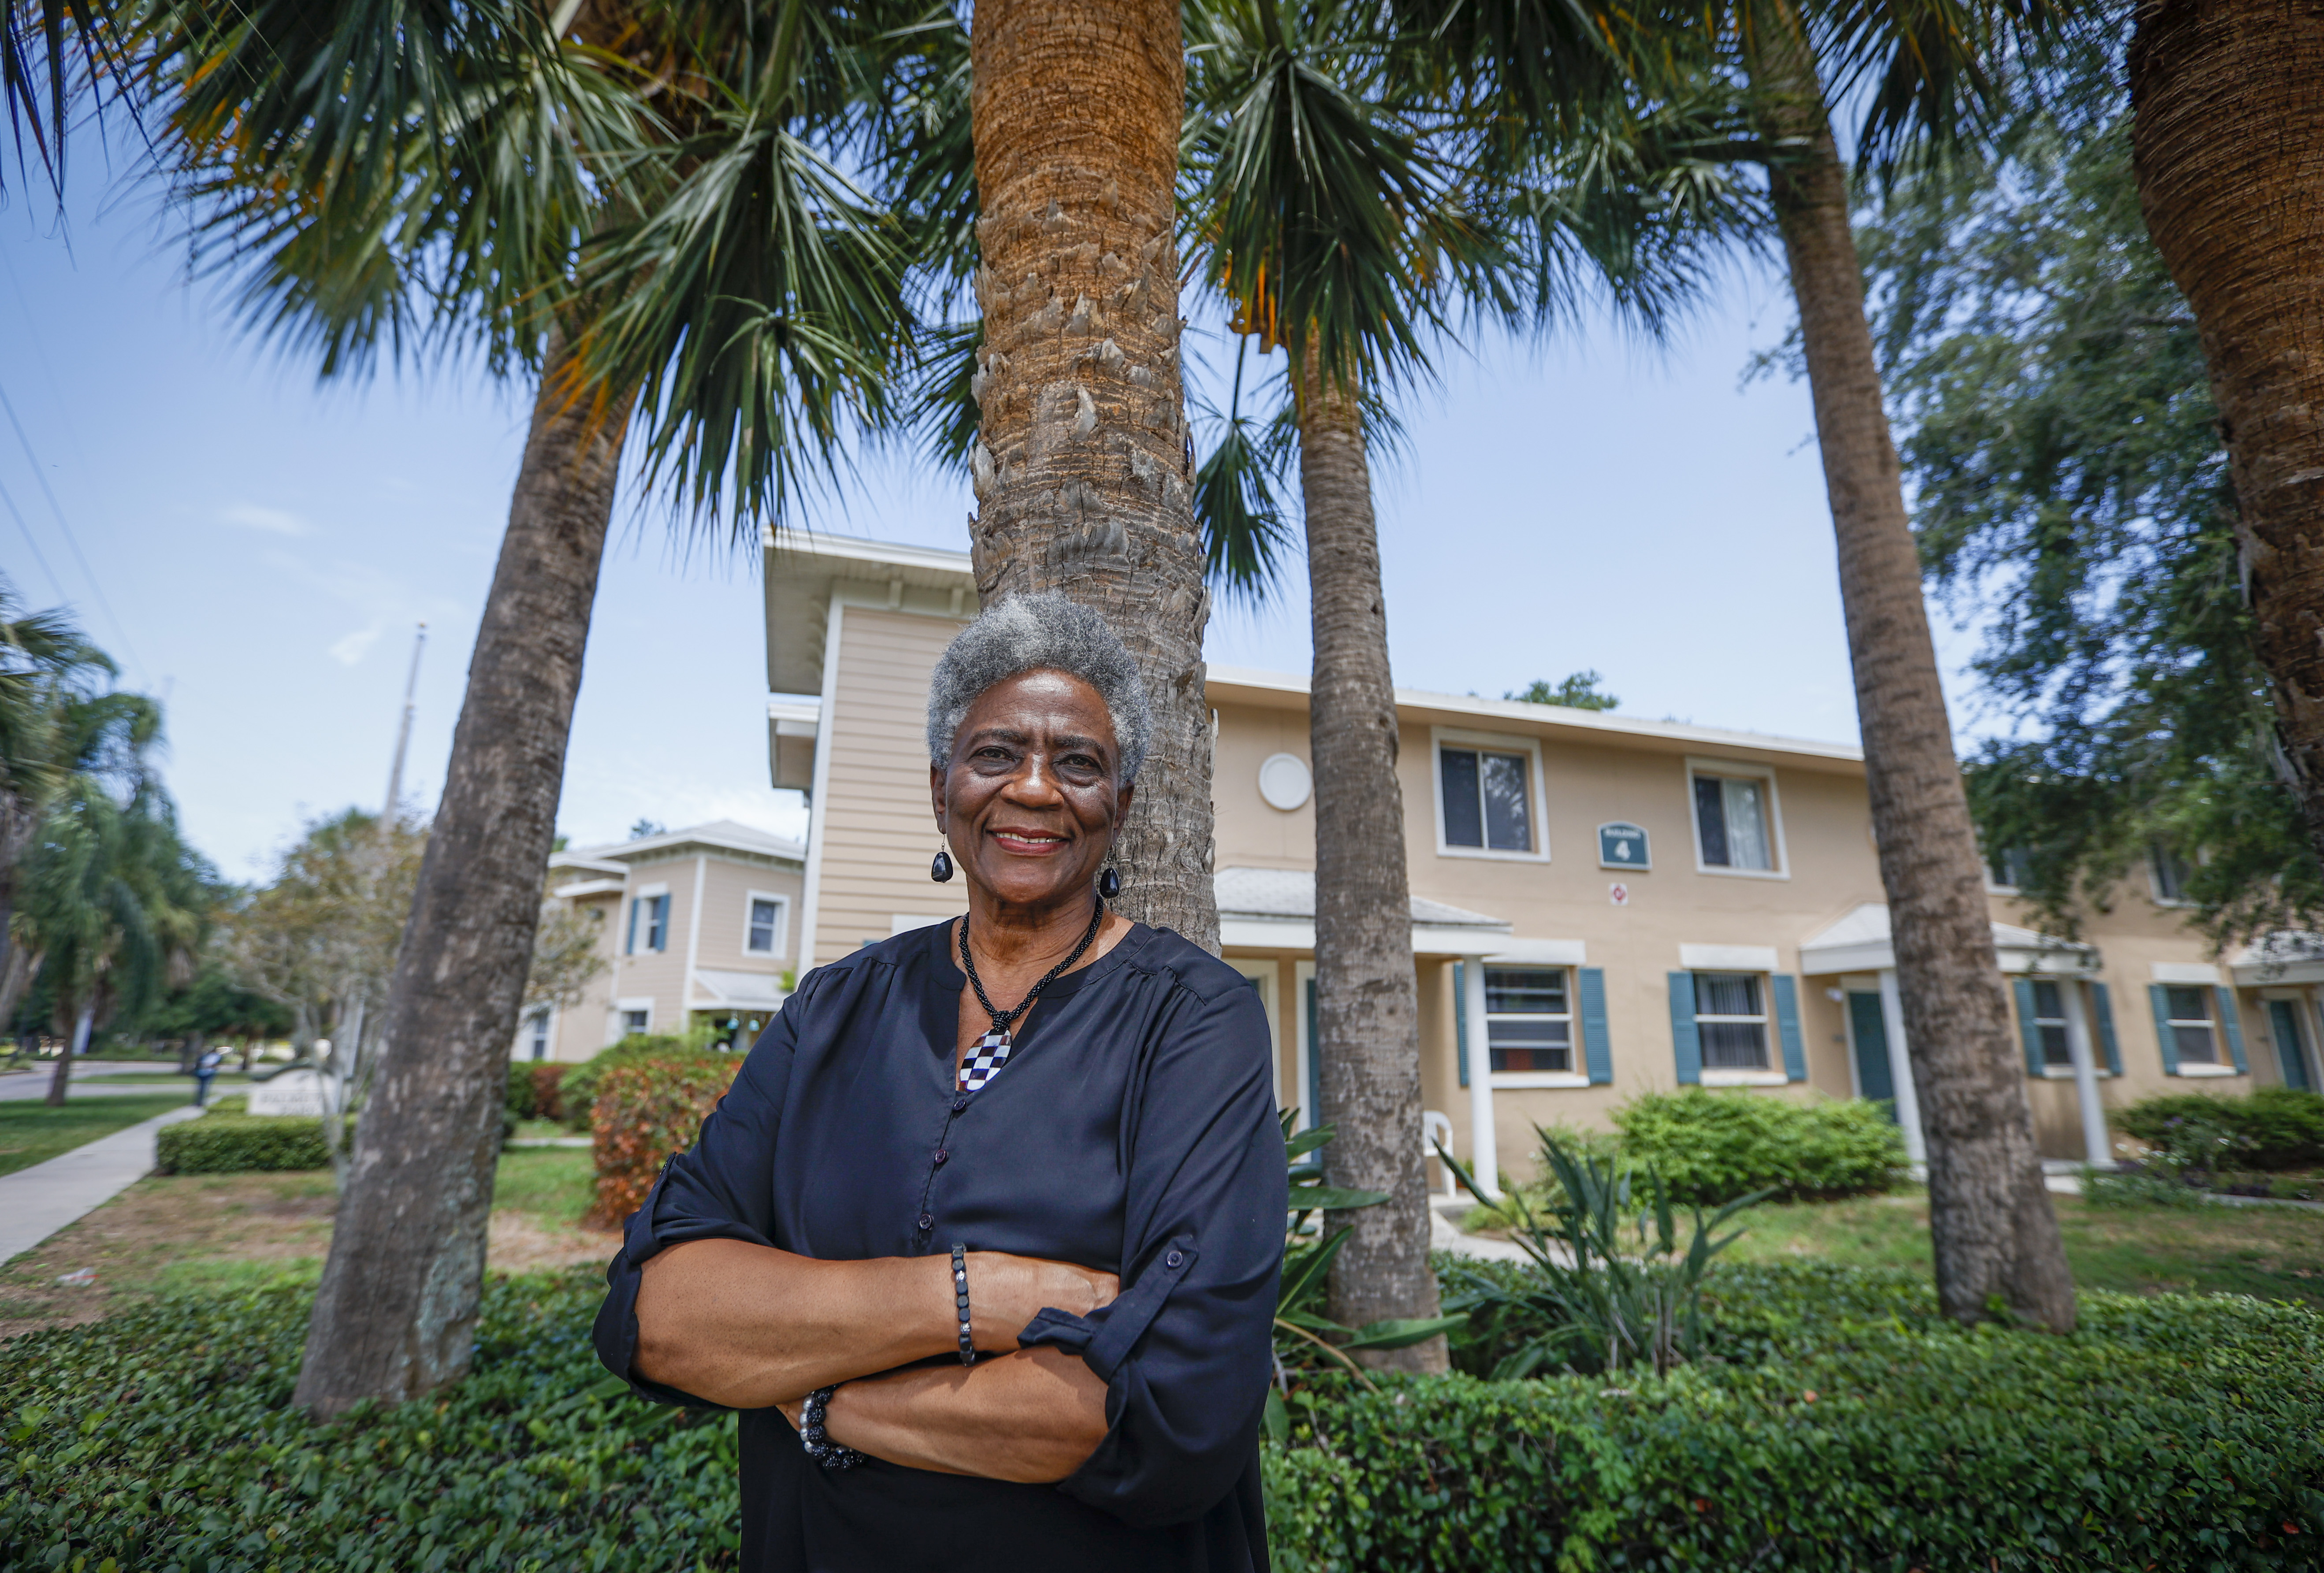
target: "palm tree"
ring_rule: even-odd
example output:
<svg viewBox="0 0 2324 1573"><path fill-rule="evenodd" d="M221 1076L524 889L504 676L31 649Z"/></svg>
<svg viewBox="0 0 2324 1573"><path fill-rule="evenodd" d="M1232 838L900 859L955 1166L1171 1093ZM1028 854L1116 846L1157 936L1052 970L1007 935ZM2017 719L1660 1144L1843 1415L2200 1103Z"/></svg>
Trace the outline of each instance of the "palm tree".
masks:
<svg viewBox="0 0 2324 1573"><path fill-rule="evenodd" d="M1726 184L1679 151L1694 129L1674 118L1635 116L1614 76L1568 138L1511 163L1516 144L1432 80L1401 40L1379 36L1377 8L1337 0L1224 0L1191 10L1189 135L1200 189L1193 219L1209 281L1231 304L1236 329L1287 350L1312 605L1311 743L1317 817L1315 994L1323 1118L1339 1133L1326 1154L1333 1185L1389 1193L1390 1205L1360 1210L1330 1278L1331 1316L1349 1326L1436 1313L1422 1147L1419 1036L1395 707L1368 452L1379 391L1427 370L1423 336L1443 334L1452 318L1558 320L1577 311L1591 280L1650 322L1683 288L1686 232L1725 220L1720 201ZM1443 1369L1442 1338L1369 1357L1405 1368Z"/></svg>
<svg viewBox="0 0 2324 1573"><path fill-rule="evenodd" d="M505 1056L516 1029L591 612L624 445L636 409L653 471L697 521L720 503L779 513L800 469L825 464L848 419L879 417L881 365L903 323L894 241L820 152L862 87L858 59L883 20L788 0L761 8L560 1L552 16L520 0L412 8L398 0L268 0L227 9L189 2L157 14L188 187L214 216L207 233L218 262L243 271L253 324L318 354L326 373L362 368L381 346L422 354L477 342L500 362L539 367L534 411L429 842L385 1009L383 1052L313 1316L295 1401L319 1414L423 1394L466 1370L481 1285Z"/></svg>
<svg viewBox="0 0 2324 1573"><path fill-rule="evenodd" d="M1870 80L1863 150L1868 161L1893 155L1914 134L1954 135L1988 86L1987 63L2006 27L2025 32L2063 8L2020 0L1960 8L1942 2L1803 10L1790 0L1757 0L1705 13L1626 14L1606 30L1616 49L1653 63L1672 45L1701 46L1706 20L1739 52L1794 295L1831 506L1879 860L1888 901L1911 1062L1927 1141L1936 1277L1944 1311L1963 1321L1982 1319L1997 1300L2039 1324L2063 1330L2075 1322L2072 1283L2042 1174L1991 934L1984 878L1922 595L1919 565L1884 406L1850 222L1849 179L1831 133L1829 104ZM1399 0L1399 9L1432 29L1464 71L1488 80L1516 106L1559 104L1566 87L1528 46L1541 11L1529 0Z"/></svg>
<svg viewBox="0 0 2324 1573"><path fill-rule="evenodd" d="M2324 233L2324 115L2312 86L2324 73L2324 19L2311 8L2164 0L2138 7L2128 60L2135 170L2148 228L2198 325L2234 483L2238 554L2258 658L2269 679L2275 711L2278 768L2299 798L2310 842L2324 856L2324 655L2317 638L2324 610L2315 566L2324 557L2324 301L2318 288Z"/></svg>
<svg viewBox="0 0 2324 1573"><path fill-rule="evenodd" d="M1194 455L1184 406L1174 192L1185 79L1177 0L982 0L973 8L972 110L982 334L972 387L982 421L971 453L978 511L971 528L973 561L983 604L1030 592L1059 590L1102 612L1140 662L1156 722L1139 801L1119 843L1125 910L1215 950L1219 934L1211 872L1210 733L1201 652L1209 612L1204 550L1193 517Z"/></svg>

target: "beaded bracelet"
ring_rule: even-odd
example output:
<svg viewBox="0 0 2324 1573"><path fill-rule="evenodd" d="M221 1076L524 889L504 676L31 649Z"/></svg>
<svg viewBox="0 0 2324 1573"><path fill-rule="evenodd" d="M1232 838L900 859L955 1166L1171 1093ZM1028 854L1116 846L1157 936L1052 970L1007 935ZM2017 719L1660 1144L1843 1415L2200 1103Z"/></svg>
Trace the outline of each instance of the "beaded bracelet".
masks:
<svg viewBox="0 0 2324 1573"><path fill-rule="evenodd" d="M950 1246L958 1326L959 1361L964 1366L973 1366L977 1357L973 1339L971 1313L965 1271L965 1245L956 1242Z"/></svg>
<svg viewBox="0 0 2324 1573"><path fill-rule="evenodd" d="M799 1433L804 1450L812 1460L826 1469L846 1469L862 1461L863 1454L829 1442L825 1426L827 1404L835 1390L833 1386L810 1393L802 1403Z"/></svg>

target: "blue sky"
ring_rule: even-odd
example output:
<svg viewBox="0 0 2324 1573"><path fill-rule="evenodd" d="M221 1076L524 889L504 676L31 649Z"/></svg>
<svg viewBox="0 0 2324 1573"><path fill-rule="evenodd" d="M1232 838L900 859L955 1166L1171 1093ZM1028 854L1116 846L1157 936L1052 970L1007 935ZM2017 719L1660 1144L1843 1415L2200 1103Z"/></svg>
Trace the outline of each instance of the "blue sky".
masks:
<svg viewBox="0 0 2324 1573"><path fill-rule="evenodd" d="M524 432L527 391L471 366L318 387L310 366L242 333L214 283L189 282L165 212L84 157L65 224L19 191L0 213L0 382L23 434L0 424L0 565L35 606L68 602L134 685L167 702L167 775L191 837L231 878L254 878L308 816L383 797L414 624L429 623L406 795L433 808ZM1443 356L1440 386L1405 400L1406 453L1379 469L1378 493L1393 658L1401 685L1490 695L1595 667L1629 713L1829 740L1857 736L1831 545L1804 385L1740 377L1753 352L1779 341L1792 317L1779 278L1746 267L1656 347L1599 321L1545 346L1490 342ZM558 823L580 842L616 838L641 815L675 825L724 815L794 834L805 826L798 796L766 786L762 639L755 562L718 547L678 551L652 501L627 492L597 604ZM832 533L965 548L966 486L899 460L872 463L860 486L814 509L807 523ZM1304 672L1309 658L1302 567L1280 603L1256 612L1222 608L1207 637L1211 660ZM1940 627L1949 666L1968 645Z"/></svg>

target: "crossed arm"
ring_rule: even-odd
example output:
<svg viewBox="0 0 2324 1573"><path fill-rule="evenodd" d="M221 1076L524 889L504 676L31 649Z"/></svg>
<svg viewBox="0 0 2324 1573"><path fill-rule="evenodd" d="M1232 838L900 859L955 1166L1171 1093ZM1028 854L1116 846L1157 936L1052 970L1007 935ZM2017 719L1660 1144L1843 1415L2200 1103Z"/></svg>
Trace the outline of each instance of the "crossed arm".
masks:
<svg viewBox="0 0 2324 1573"><path fill-rule="evenodd" d="M733 1238L704 1238L669 1246L644 1264L636 1302L638 1375L728 1408L780 1407L795 1426L806 1394L837 1386L825 1420L831 1440L899 1466L1032 1484L1052 1482L1074 1473L1107 1436L1106 1385L1080 1357L1048 1348L1018 1350L1015 1335L1044 1307L1084 1315L1116 1297L1114 1275L1065 1264L986 1251L967 1255L973 1337L978 1350L1001 1353L965 1366L902 1367L958 1348L950 1257L935 1256L829 1263Z"/></svg>

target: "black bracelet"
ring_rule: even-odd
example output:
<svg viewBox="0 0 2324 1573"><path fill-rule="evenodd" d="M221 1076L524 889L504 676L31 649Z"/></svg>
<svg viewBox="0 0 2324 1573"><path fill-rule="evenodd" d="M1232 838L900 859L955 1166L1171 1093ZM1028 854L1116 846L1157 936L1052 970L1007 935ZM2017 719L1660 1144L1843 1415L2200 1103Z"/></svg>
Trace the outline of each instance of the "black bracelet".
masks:
<svg viewBox="0 0 2324 1573"><path fill-rule="evenodd" d="M804 1450L812 1460L826 1469L846 1469L862 1461L863 1454L829 1442L825 1426L827 1405L836 1388L826 1387L809 1394L802 1403L799 1433Z"/></svg>
<svg viewBox="0 0 2324 1573"><path fill-rule="evenodd" d="M964 1366L973 1366L978 1357L973 1342L972 1321L965 1269L965 1245L956 1242L950 1247L957 1317L959 1361Z"/></svg>

